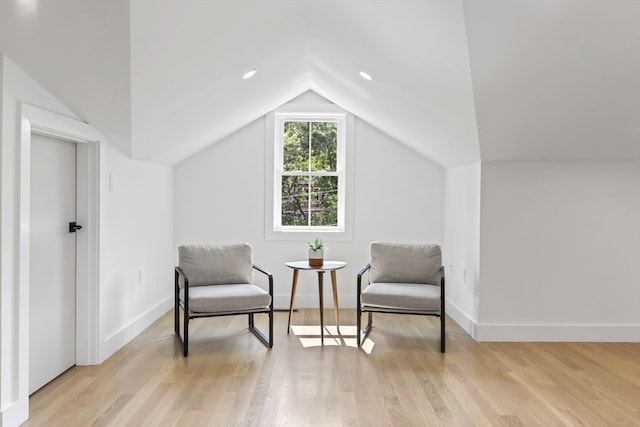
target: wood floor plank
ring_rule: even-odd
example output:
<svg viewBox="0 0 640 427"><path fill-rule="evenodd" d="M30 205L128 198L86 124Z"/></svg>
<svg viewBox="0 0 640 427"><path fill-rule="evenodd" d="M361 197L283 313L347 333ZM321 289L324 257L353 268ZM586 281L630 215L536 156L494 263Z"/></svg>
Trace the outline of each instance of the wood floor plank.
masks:
<svg viewBox="0 0 640 427"><path fill-rule="evenodd" d="M288 312L275 312L274 349L268 349L248 331L246 316L192 320L189 358L183 358L173 334L172 313L168 313L100 366L72 368L30 397L30 417L24 427L43 426L263 426L268 427L335 426L340 427L375 426L640 426L640 343L478 343L448 319L447 354L439 353L439 320L417 316L375 315L373 329L362 350L355 347L355 310L340 310L342 336L333 325L325 325L325 346L320 346L318 310L301 308L292 318L292 334L286 334ZM256 325L266 331L267 316L256 316ZM333 319L329 309L324 317Z"/></svg>

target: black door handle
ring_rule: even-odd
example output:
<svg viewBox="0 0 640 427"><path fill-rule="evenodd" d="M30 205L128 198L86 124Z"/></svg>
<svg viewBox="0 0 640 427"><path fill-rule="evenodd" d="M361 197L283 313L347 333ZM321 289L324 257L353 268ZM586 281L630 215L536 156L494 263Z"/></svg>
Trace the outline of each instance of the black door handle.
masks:
<svg viewBox="0 0 640 427"><path fill-rule="evenodd" d="M82 229L82 227L81 225L77 225L76 222L70 222L69 225L69 233L74 233L78 230Z"/></svg>

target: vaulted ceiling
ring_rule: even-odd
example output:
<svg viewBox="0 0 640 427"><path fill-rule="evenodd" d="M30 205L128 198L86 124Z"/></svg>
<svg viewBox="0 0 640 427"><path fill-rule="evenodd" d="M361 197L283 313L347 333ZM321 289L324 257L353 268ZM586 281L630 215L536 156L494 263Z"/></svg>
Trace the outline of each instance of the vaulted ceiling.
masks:
<svg viewBox="0 0 640 427"><path fill-rule="evenodd" d="M337 104L444 167L481 161L522 160L640 160L640 0L539 0L524 2L503 0L111 0L5 0L0 3L0 50L83 119L90 122L132 158L170 164L178 163L309 89ZM255 77L242 81L241 76L248 70L257 69ZM363 70L375 78L368 82L358 75Z"/></svg>

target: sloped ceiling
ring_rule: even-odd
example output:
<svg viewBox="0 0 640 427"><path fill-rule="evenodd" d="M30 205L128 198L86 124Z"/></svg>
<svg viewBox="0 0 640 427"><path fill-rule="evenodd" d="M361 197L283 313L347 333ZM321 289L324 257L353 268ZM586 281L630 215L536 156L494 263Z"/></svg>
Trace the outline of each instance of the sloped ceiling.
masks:
<svg viewBox="0 0 640 427"><path fill-rule="evenodd" d="M81 1L74 0L0 0L0 52L5 54L22 69L85 121L89 122L106 135L127 154L131 154L131 124L129 3L125 0L100 1L96 0Z"/></svg>
<svg viewBox="0 0 640 427"><path fill-rule="evenodd" d="M496 160L581 159L640 159L640 0L538 0L524 3L505 0L269 0L85 0L6 0L0 3L0 49L83 119L91 122L126 153L137 159L174 164L217 141L301 93L312 90L348 110L422 154L444 166ZM249 69L259 70L254 78L244 81L240 76ZM370 82L359 78L358 71L366 71L375 78Z"/></svg>
<svg viewBox="0 0 640 427"><path fill-rule="evenodd" d="M464 2L482 161L522 160L640 160L640 1L566 0L546 0L526 1L494 0Z"/></svg>
<svg viewBox="0 0 640 427"><path fill-rule="evenodd" d="M201 1L142 0L132 2L132 99L134 156L164 162L173 162L206 146L307 90L313 90L439 163L447 164L477 160L479 156L463 15L460 2L402 1ZM255 77L246 82L240 78L249 69L259 70ZM365 81L358 74L362 69L375 77L373 81Z"/></svg>

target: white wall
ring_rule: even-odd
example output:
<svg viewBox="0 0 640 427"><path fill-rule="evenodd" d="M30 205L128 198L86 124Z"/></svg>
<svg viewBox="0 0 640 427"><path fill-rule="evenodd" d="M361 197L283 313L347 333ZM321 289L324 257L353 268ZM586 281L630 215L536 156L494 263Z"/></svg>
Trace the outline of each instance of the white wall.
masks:
<svg viewBox="0 0 640 427"><path fill-rule="evenodd" d="M506 162L482 164L481 223L481 275L478 340L535 340L640 341L640 171L640 162Z"/></svg>
<svg viewBox="0 0 640 427"><path fill-rule="evenodd" d="M443 262L445 266L446 290L446 312L452 318L465 330L474 337L477 318L480 279L479 275L480 259L480 193L481 165L477 163L447 169L445 180L444 227Z"/></svg>
<svg viewBox="0 0 640 427"><path fill-rule="evenodd" d="M150 165L131 161L119 152L105 139L101 139L100 148L100 271L98 282L100 291L100 323L97 338L100 362L170 307L172 296L172 282L173 242L172 229L173 173L171 167ZM6 57L0 55L2 84L1 156L0 277L0 426L12 426L21 424L28 416L28 334L28 293L18 277L19 263L18 243L19 231L29 225L20 223L19 204L22 190L18 184L20 180L20 130L19 103L23 102L69 117L74 117L71 112ZM116 191L108 192L108 171L113 171L116 181ZM139 266L146 272L143 285L136 285Z"/></svg>
<svg viewBox="0 0 640 427"><path fill-rule="evenodd" d="M101 153L101 226L100 281L100 363L133 338L169 309L173 302L173 173L172 167L131 160L111 145L104 144ZM142 271L142 284L139 279L139 270ZM114 188L109 188L110 178Z"/></svg>
<svg viewBox="0 0 640 427"><path fill-rule="evenodd" d="M253 244L255 261L274 273L276 308L288 308L292 272L283 264L287 261L306 259L307 253L303 240L266 240L264 227L265 191L264 179L273 179L265 176L265 132L266 120L263 116L236 133L213 145L175 167L175 227L176 245L187 243L223 243L245 241ZM329 250L327 258L347 261L347 268L337 273L341 307L355 307L356 272L368 262L368 244L375 239L408 242L435 242L441 244L443 239L443 209L444 169L405 147L356 117L355 122L355 162L354 193L346 196L355 198L353 239L348 241L325 239ZM296 299L296 307L318 307L316 275L302 273ZM331 305L329 286L325 286L325 297ZM315 235L310 233L307 240L312 240ZM354 324L356 319L344 319ZM177 248L174 252L177 261Z"/></svg>

